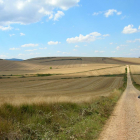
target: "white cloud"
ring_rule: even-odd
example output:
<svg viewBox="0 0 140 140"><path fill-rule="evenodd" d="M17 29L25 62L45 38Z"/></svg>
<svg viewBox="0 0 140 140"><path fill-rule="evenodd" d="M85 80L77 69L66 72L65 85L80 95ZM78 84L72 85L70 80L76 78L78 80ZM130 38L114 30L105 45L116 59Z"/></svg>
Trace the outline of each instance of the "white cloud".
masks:
<svg viewBox="0 0 140 140"><path fill-rule="evenodd" d="M95 12L94 11L93 16L96 16L100 14L104 14L106 16L104 17L108 17L115 14L113 13L116 13L116 15L121 15L123 13L114 9L110 9L106 11L103 11Z"/></svg>
<svg viewBox="0 0 140 140"><path fill-rule="evenodd" d="M14 34L9 34L10 37L16 35Z"/></svg>
<svg viewBox="0 0 140 140"><path fill-rule="evenodd" d="M77 45L74 47L78 48L80 46Z"/></svg>
<svg viewBox="0 0 140 140"><path fill-rule="evenodd" d="M18 56L24 56L26 54L20 54L22 53L18 54Z"/></svg>
<svg viewBox="0 0 140 140"><path fill-rule="evenodd" d="M54 16L57 9L63 10L67 10L72 7L77 6L80 1L81 0L0 0L0 13L1 11L0 20L0 25L4 26L5 25L9 25L14 23L23 24L27 24L34 23L39 21L44 17L48 17L48 19L52 19ZM60 15L62 16L63 15L59 13L59 15Z"/></svg>
<svg viewBox="0 0 140 140"><path fill-rule="evenodd" d="M110 43L110 45L113 45L113 43Z"/></svg>
<svg viewBox="0 0 140 140"><path fill-rule="evenodd" d="M138 41L140 42L140 39L136 39L134 40L127 40L127 43L134 43Z"/></svg>
<svg viewBox="0 0 140 140"><path fill-rule="evenodd" d="M20 47L36 47L40 45L36 44L33 44L29 43L31 44L25 44Z"/></svg>
<svg viewBox="0 0 140 140"><path fill-rule="evenodd" d="M20 33L20 36L25 36L25 34L24 33Z"/></svg>
<svg viewBox="0 0 140 140"><path fill-rule="evenodd" d="M135 33L138 31L136 28L133 28L133 25L127 25L129 26L125 26L122 32L122 33L126 34L130 34Z"/></svg>
<svg viewBox="0 0 140 140"><path fill-rule="evenodd" d="M118 12L115 14L120 15L122 14L122 12Z"/></svg>
<svg viewBox="0 0 140 140"><path fill-rule="evenodd" d="M73 49L73 51L78 51L75 49Z"/></svg>
<svg viewBox="0 0 140 140"><path fill-rule="evenodd" d="M0 55L0 58L4 59L8 56L5 55Z"/></svg>
<svg viewBox="0 0 140 140"><path fill-rule="evenodd" d="M106 11L104 15L106 16L104 17L110 17L108 16L114 15L115 12L117 15L121 15L123 13L121 12L116 11L118 10L112 9L108 9L110 10Z"/></svg>
<svg viewBox="0 0 140 140"><path fill-rule="evenodd" d="M49 44L47 45L56 45L62 43L57 41L56 42L52 41L51 41L47 43Z"/></svg>
<svg viewBox="0 0 140 140"><path fill-rule="evenodd" d="M40 49L44 49L44 50L48 48L46 47L42 48L38 48Z"/></svg>
<svg viewBox="0 0 140 140"><path fill-rule="evenodd" d="M127 45L120 45L116 47L116 50L119 50L123 47L129 46Z"/></svg>
<svg viewBox="0 0 140 140"><path fill-rule="evenodd" d="M42 53L30 53L30 55L37 55Z"/></svg>
<svg viewBox="0 0 140 140"><path fill-rule="evenodd" d="M0 4L3 4L3 0L0 0Z"/></svg>
<svg viewBox="0 0 140 140"><path fill-rule="evenodd" d="M62 51L57 51L57 53L60 53Z"/></svg>
<svg viewBox="0 0 140 140"><path fill-rule="evenodd" d="M120 48L120 46L118 46L117 45L116 50L119 50Z"/></svg>
<svg viewBox="0 0 140 140"><path fill-rule="evenodd" d="M31 50L24 50L30 52L35 51L38 49L33 49Z"/></svg>
<svg viewBox="0 0 140 140"><path fill-rule="evenodd" d="M56 21L60 18L65 15L62 11L57 11L57 12L54 16L54 20Z"/></svg>
<svg viewBox="0 0 140 140"><path fill-rule="evenodd" d="M138 29L140 30L140 25Z"/></svg>
<svg viewBox="0 0 140 140"><path fill-rule="evenodd" d="M105 37L110 36L109 34L104 34L106 35L102 35Z"/></svg>
<svg viewBox="0 0 140 140"><path fill-rule="evenodd" d="M8 50L19 50L19 48L11 48Z"/></svg>
<svg viewBox="0 0 140 140"><path fill-rule="evenodd" d="M122 20L126 18L128 16L122 16L121 20L122 18Z"/></svg>
<svg viewBox="0 0 140 140"><path fill-rule="evenodd" d="M100 53L104 53L106 51L100 51Z"/></svg>
<svg viewBox="0 0 140 140"><path fill-rule="evenodd" d="M96 16L103 13L103 11L98 11L100 12L95 12L94 11L93 16Z"/></svg>
<svg viewBox="0 0 140 140"><path fill-rule="evenodd" d="M139 51L139 49L135 48L134 49L130 49L130 51L136 52L134 51Z"/></svg>
<svg viewBox="0 0 140 140"><path fill-rule="evenodd" d="M67 52L63 52L63 54L71 54Z"/></svg>
<svg viewBox="0 0 140 140"><path fill-rule="evenodd" d="M13 28L10 26L0 26L0 30L4 31L8 30L12 30Z"/></svg>
<svg viewBox="0 0 140 140"><path fill-rule="evenodd" d="M101 34L97 32L93 32L85 36L81 34L80 34L78 38L77 36L72 38L67 38L67 40L65 40L69 43L73 43L82 42L92 42L96 40L96 39L100 39L97 37L102 35Z"/></svg>

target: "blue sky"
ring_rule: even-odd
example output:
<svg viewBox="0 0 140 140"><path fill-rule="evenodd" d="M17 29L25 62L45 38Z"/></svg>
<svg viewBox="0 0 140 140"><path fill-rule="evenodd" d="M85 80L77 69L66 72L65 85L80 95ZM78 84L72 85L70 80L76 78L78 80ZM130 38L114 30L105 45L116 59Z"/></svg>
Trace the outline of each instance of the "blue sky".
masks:
<svg viewBox="0 0 140 140"><path fill-rule="evenodd" d="M138 0L116 0L118 1L110 0L50 0L0 0L0 58L17 58L26 59L36 57L64 56L74 56L97 57L140 57L140 7L139 9L140 1Z"/></svg>

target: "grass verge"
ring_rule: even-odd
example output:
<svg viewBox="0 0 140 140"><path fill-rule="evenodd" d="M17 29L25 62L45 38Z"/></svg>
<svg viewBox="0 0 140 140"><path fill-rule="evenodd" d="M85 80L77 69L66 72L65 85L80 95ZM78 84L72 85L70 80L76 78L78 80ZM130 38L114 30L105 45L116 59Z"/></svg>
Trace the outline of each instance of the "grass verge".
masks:
<svg viewBox="0 0 140 140"><path fill-rule="evenodd" d="M18 139L27 140L35 140L33 139L40 140L66 140L64 139L71 140L78 140L97 139L106 121L109 117L113 109L116 104L122 93L125 89L127 81L127 77L125 73L124 78L124 82L123 86L119 89L113 91L111 95L107 97L99 97L89 102L79 103L71 103L69 102L49 104L45 103L35 104L24 104L19 106L15 106L10 104L3 104L0 108L0 139L13 140Z"/></svg>

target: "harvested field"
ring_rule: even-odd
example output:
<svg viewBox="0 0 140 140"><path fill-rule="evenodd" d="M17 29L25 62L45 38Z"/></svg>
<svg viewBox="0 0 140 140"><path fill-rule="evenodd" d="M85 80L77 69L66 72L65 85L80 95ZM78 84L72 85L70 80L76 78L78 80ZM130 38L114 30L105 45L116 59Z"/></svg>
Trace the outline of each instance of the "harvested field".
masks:
<svg viewBox="0 0 140 140"><path fill-rule="evenodd" d="M118 88L122 86L123 82L123 77L97 77L85 78L71 79L67 79L49 80L45 79L39 78L26 78L6 79L1 79L0 84L1 93L0 98L0 103L8 102L16 104L27 102L30 103L34 102L48 101L46 102L66 101L70 101L72 100L73 102L80 101L88 100L93 97L102 95L105 96L109 95L115 88Z"/></svg>
<svg viewBox="0 0 140 140"><path fill-rule="evenodd" d="M139 84L140 86L140 75L132 75L133 80L137 83L135 84Z"/></svg>
<svg viewBox="0 0 140 140"><path fill-rule="evenodd" d="M7 75L14 74L12 75L30 74L43 73L62 74L66 74L71 73L88 71L98 69L120 66L123 66L127 64L135 64L139 63L140 65L139 58L113 58L95 57L47 57L45 58L36 58L23 61L16 61L0 60L0 75ZM52 69L49 68L52 67Z"/></svg>
<svg viewBox="0 0 140 140"><path fill-rule="evenodd" d="M30 74L38 74L36 73L44 74L48 73L55 74L67 74L71 73L82 72L87 71L100 69L105 68L107 68L119 66L120 65L104 64L86 64L82 65L78 65L80 66L74 65L70 67L67 66L67 65L59 67L60 68L56 68L56 66L51 65L49 65L53 67L52 68L51 70L49 66L47 67L45 68L47 69L41 69L41 66L35 66L39 68L38 69L34 69L34 70L30 68L28 69L27 67L25 71L25 67L24 70L14 70L9 67L8 69L3 71L3 70L0 71L0 75L12 75L10 74L15 75ZM32 68L32 65L31 66Z"/></svg>
<svg viewBox="0 0 140 140"><path fill-rule="evenodd" d="M66 76L71 76L69 75L74 76L82 76L80 77L85 76L92 76L107 75L113 75L120 74L124 74L125 70L125 67L127 66L114 66L116 67L112 67L106 68L108 67L105 68L95 69L83 72L73 73Z"/></svg>
<svg viewBox="0 0 140 140"><path fill-rule="evenodd" d="M140 66L138 65L131 65L130 67L132 75L133 74L140 74Z"/></svg>
<svg viewBox="0 0 140 140"><path fill-rule="evenodd" d="M119 57L121 58L110 58L113 62L113 60L116 61L118 63L122 63L128 65L139 65L140 63L140 58L123 58Z"/></svg>
<svg viewBox="0 0 140 140"><path fill-rule="evenodd" d="M94 97L101 96L106 96L112 93L116 89L117 89L123 85L123 75L125 72L125 65L121 63L121 64L109 58L104 58L98 57L100 58L82 57L79 58L75 57L53 57L49 58L39 58L31 59L23 61L14 61L0 60L0 88L1 92L0 97L0 102L1 104L5 102L16 104L26 103L41 102L62 102L60 101L68 102L66 101L75 102L80 102L84 101L89 100ZM45 74L47 75L40 75ZM49 68L52 67L52 69Z"/></svg>

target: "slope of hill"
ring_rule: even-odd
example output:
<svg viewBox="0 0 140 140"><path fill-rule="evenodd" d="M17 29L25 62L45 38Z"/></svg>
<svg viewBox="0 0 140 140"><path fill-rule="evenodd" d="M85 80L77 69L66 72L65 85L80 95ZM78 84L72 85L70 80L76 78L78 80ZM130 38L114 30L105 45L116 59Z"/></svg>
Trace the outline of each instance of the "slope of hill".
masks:
<svg viewBox="0 0 140 140"><path fill-rule="evenodd" d="M139 59L140 61L140 58L114 58L96 57L45 57L41 58L36 58L30 59L23 61L14 61L4 60L0 60L0 75L4 75L15 74L13 75L20 74L28 74L43 73L64 74L71 73L88 71L97 69L113 67L127 65L131 64L136 65L136 64L139 65L140 64ZM49 68L51 67L52 69Z"/></svg>

